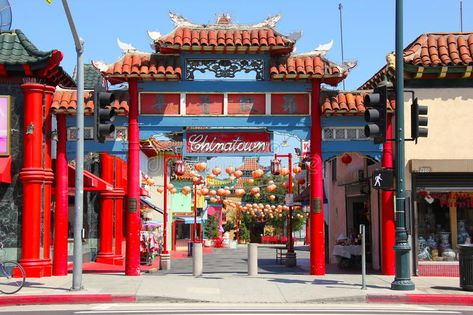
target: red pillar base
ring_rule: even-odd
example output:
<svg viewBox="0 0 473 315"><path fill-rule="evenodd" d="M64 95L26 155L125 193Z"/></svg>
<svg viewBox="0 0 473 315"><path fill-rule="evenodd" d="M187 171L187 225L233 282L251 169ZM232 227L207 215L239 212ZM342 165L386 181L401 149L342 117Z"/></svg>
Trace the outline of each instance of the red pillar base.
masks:
<svg viewBox="0 0 473 315"><path fill-rule="evenodd" d="M25 271L27 279L28 278L35 278L48 277L52 276L52 264L51 260L45 260L41 259L35 260L31 259L27 260L21 258L19 262Z"/></svg>
<svg viewBox="0 0 473 315"><path fill-rule="evenodd" d="M124 260L124 257L118 255L112 254L98 254L96 260L97 263L101 263L115 265L122 265Z"/></svg>

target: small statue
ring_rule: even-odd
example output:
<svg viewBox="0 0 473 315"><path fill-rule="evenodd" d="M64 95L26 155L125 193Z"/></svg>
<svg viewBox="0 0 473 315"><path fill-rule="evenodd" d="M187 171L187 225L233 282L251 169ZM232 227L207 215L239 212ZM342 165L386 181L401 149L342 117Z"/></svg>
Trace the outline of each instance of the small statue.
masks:
<svg viewBox="0 0 473 315"><path fill-rule="evenodd" d="M463 244L465 243L467 238L469 238L469 235L465 227L465 221L463 220L459 220L458 223L458 237L457 235L458 244Z"/></svg>
<svg viewBox="0 0 473 315"><path fill-rule="evenodd" d="M424 247L420 252L418 255L418 259L421 260L431 260L431 255L429 251L429 247Z"/></svg>

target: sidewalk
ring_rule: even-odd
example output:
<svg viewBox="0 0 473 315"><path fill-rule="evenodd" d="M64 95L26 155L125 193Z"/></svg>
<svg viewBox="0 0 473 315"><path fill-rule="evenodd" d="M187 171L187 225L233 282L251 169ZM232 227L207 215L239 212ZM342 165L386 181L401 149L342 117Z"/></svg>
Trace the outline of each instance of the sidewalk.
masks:
<svg viewBox="0 0 473 315"><path fill-rule="evenodd" d="M361 275L345 273L328 273L324 276L313 276L308 274L308 252L297 251L298 265L295 269L274 263L274 250L267 247L260 247L258 251L259 265L259 275L251 277L246 274L246 246L235 249L214 249L212 253L204 255L204 273L202 277L192 277L192 258L185 258L173 260L170 272L143 273L140 277L128 277L121 273L100 274L96 273L83 273L83 291L70 291L73 276L28 279L25 287L18 293L12 296L0 295L0 306L22 304L93 303L126 302L180 302L275 303L398 303L473 305L473 292L462 291L459 287L459 278L443 277L412 277L417 289L413 291L394 291L389 289L394 277L370 274L366 278L367 290L361 290Z"/></svg>

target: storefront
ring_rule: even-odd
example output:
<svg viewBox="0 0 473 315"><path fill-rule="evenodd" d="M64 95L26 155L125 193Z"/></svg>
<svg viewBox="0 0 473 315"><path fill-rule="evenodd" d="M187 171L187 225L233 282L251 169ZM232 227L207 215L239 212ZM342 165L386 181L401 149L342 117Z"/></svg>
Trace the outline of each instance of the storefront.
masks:
<svg viewBox="0 0 473 315"><path fill-rule="evenodd" d="M458 245L472 243L473 229L473 172L429 172L427 173L412 173L412 186L413 210L412 215L414 236L413 241L415 270L417 275L458 276Z"/></svg>

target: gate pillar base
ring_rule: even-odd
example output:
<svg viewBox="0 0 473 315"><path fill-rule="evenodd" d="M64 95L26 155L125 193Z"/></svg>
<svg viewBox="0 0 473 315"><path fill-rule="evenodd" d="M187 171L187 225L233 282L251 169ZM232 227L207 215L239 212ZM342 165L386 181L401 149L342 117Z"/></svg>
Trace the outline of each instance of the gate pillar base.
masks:
<svg viewBox="0 0 473 315"><path fill-rule="evenodd" d="M170 254L161 254L160 257L160 269L163 270L170 270L171 268L171 259Z"/></svg>

